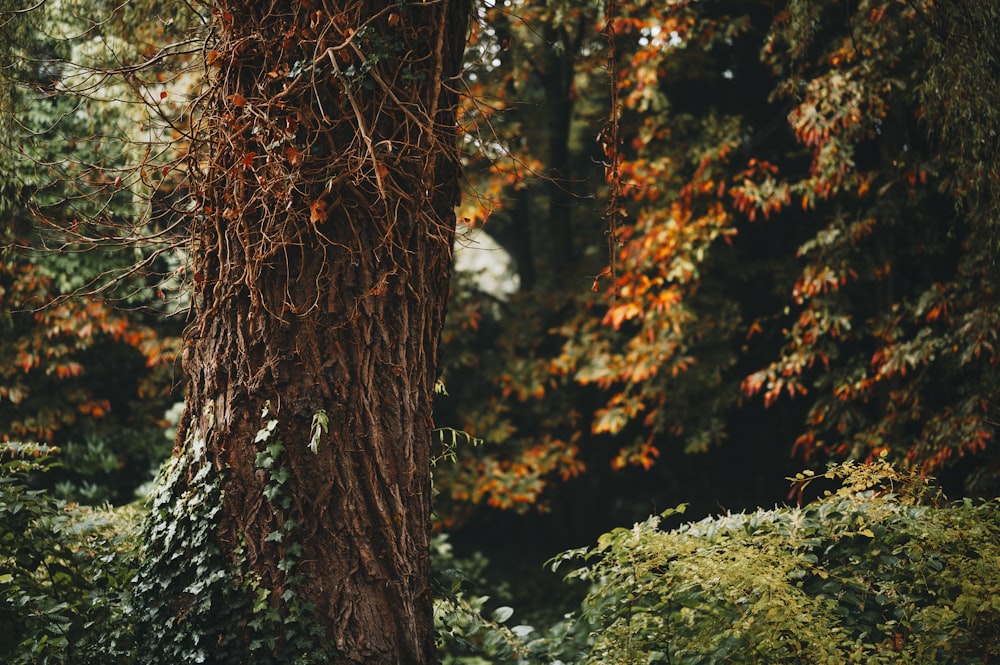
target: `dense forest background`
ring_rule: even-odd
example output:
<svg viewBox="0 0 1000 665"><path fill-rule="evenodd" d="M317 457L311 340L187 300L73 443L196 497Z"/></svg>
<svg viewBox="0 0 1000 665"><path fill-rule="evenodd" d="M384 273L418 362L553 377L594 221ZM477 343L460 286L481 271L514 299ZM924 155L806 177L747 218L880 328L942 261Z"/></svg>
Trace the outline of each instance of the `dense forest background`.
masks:
<svg viewBox="0 0 1000 665"><path fill-rule="evenodd" d="M786 477L833 462L887 459L900 468L939 478L948 497L991 498L1000 494L997 259L1000 246L1000 10L990 2L915 0L703 0L590 2L506 0L476 4L463 81L464 196L459 211L461 253L476 249L490 276L465 267L454 272L437 409L436 522L462 556L491 558L491 585L505 580L513 598L539 604L543 562L563 549L587 545L602 533L686 501L690 518L797 502L812 495L790 490ZM186 109L199 96L199 67L221 66L186 40L205 16L151 0L107 7L106 19L67 0L31 12L4 6L4 120L0 181L0 434L4 441L34 441L60 447L59 466L41 480L57 497L93 505L133 503L170 451L179 404L187 287L200 279L174 244L183 218Z"/></svg>

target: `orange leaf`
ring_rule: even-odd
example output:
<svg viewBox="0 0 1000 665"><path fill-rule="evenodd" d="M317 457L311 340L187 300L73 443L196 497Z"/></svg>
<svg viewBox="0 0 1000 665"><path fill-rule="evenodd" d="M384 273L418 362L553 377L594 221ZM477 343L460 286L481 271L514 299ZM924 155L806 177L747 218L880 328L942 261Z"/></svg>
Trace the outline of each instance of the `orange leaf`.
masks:
<svg viewBox="0 0 1000 665"><path fill-rule="evenodd" d="M642 309L634 302L629 302L617 305L609 309L604 318L602 323L606 325L610 323L615 330L618 330L625 321L638 317L642 314Z"/></svg>
<svg viewBox="0 0 1000 665"><path fill-rule="evenodd" d="M315 224L323 224L327 219L327 204L325 200L321 199L316 199L310 206L310 221Z"/></svg>
<svg viewBox="0 0 1000 665"><path fill-rule="evenodd" d="M294 146L288 146L285 151L286 157L289 163L293 167L297 167L302 161L302 157L300 151Z"/></svg>
<svg viewBox="0 0 1000 665"><path fill-rule="evenodd" d="M237 107L242 107L246 105L247 99L239 93L235 93L227 98Z"/></svg>

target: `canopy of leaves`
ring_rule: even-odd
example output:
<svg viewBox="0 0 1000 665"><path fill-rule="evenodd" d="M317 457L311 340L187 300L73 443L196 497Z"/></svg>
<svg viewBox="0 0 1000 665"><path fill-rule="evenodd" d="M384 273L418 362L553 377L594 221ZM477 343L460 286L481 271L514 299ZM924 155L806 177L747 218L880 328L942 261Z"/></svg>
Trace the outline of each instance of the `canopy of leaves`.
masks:
<svg viewBox="0 0 1000 665"><path fill-rule="evenodd" d="M708 2L619 2L610 17L589 4L512 2L484 10L470 52L469 81L475 96L463 119L471 148L465 218L485 225L517 262L522 291L503 302L492 302L460 282L455 288L444 378L453 396L441 403L438 416L486 442L459 455L458 471L442 479L444 513L459 522L478 503L509 509L545 504L545 488L578 476L635 466L672 478L657 458L723 447L735 459L773 460L773 454L862 459L881 453L922 472L954 471L966 493L992 496L997 484L997 225L997 108L995 9L987 3L871 2ZM596 141L608 116L618 118L617 181L605 182L605 156ZM624 196L609 268L603 212L616 183ZM610 82L621 105L611 109Z"/></svg>

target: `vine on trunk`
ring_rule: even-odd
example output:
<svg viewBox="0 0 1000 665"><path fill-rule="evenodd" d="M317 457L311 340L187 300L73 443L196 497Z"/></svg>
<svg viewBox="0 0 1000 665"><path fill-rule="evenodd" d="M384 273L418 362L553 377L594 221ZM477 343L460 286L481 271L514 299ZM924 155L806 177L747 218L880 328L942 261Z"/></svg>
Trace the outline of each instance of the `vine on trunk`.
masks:
<svg viewBox="0 0 1000 665"><path fill-rule="evenodd" d="M333 267L346 261L325 261L309 294L286 289L277 300L255 288L264 272L278 265L287 267L286 283L295 282L293 255L308 249L356 263L362 224L377 224L386 241L381 249L388 267L405 261L395 225L414 224L432 230L449 246L454 220L442 220L426 205L443 166L457 168L454 123L448 110L441 108L444 32L421 29L428 21L410 21L413 13L430 11L424 4L391 3L374 14L365 2L330 3L273 1L266 3L219 2L213 7L214 37L205 53L210 86L194 107L199 118L197 147L191 152L190 168L204 172L195 194L198 241L227 244L211 252L202 247L199 255L235 258L195 266L194 281L203 298L218 285L247 289L254 306L279 320L323 306L323 293L336 282ZM412 60L414 52L435 52L434 71L428 74L425 63ZM210 301L219 302L232 293L212 293ZM381 210L367 211L370 201L378 201ZM414 85L428 77L437 84ZM382 105L385 98L392 100L391 112ZM376 283L369 296L386 285Z"/></svg>

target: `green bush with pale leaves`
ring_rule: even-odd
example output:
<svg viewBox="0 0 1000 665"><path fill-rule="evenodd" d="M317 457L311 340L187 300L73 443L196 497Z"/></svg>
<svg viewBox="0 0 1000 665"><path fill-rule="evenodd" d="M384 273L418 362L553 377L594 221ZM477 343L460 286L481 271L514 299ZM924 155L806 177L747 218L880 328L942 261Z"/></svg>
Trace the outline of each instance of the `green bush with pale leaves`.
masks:
<svg viewBox="0 0 1000 665"><path fill-rule="evenodd" d="M924 480L880 462L871 465L843 464L820 476L801 474L794 480L802 486L839 480L840 488L803 507L774 509L706 519L665 531L661 520L683 512L682 508L603 535L594 547L566 552L553 559L553 568L572 567L567 578L588 583L589 592L579 611L546 628L518 624L515 611L463 590L460 579L482 580L483 559L456 560L445 538L434 542L437 591L435 610L439 658L451 665L657 663L682 665L810 663L917 664L981 664L1000 660L1000 515L997 501L944 504ZM136 637L148 630L153 608L141 606L143 575L137 528L143 516L135 509L96 509L69 504L31 487L32 475L44 470L49 449L4 443L0 451L0 663L136 663ZM198 662L197 639L187 640L182 623L169 626L181 651L171 655L171 662ZM227 611L205 605L205 612Z"/></svg>
<svg viewBox="0 0 1000 665"><path fill-rule="evenodd" d="M57 450L32 444L1 443L0 448L0 661L9 665L32 664L114 665L131 662L131 633L128 602L129 590L137 561L136 552L141 511L131 506L119 508L83 506L60 500L44 491L31 488L32 477L44 470Z"/></svg>
<svg viewBox="0 0 1000 665"><path fill-rule="evenodd" d="M984 663L1000 660L1000 515L997 502L941 504L923 479L898 472L882 461L871 465L841 464L822 476L798 475L795 481L805 486L818 480L840 480L843 487L804 507L774 509L707 519L670 530L660 529L660 517L602 535L595 548L566 552L554 564L585 563L568 575L592 585L578 620L590 625L588 644L578 663L756 664L805 663L815 664Z"/></svg>

